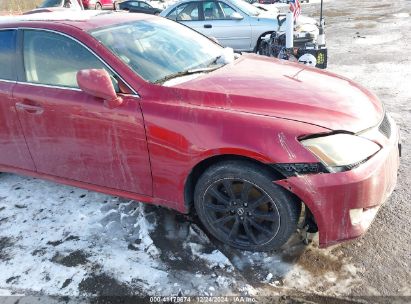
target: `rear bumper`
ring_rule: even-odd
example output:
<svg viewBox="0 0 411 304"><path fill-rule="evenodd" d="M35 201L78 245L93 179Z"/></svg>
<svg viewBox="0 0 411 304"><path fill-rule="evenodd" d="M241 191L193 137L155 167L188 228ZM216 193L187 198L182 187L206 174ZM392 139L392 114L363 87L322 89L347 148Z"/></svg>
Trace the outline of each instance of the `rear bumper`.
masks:
<svg viewBox="0 0 411 304"><path fill-rule="evenodd" d="M355 169L340 173L305 175L297 177L293 177L275 182L295 194L306 204L313 214L319 230L319 240L321 248L360 236L368 229L378 210L392 192L396 184L399 164L399 132L394 122L392 125L393 131L388 143L374 156L369 160Z"/></svg>

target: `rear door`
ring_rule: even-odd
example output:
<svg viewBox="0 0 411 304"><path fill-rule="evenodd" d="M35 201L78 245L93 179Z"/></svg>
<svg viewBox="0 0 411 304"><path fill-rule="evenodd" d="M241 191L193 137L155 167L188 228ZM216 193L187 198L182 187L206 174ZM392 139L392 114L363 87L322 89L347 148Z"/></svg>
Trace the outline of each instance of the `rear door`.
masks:
<svg viewBox="0 0 411 304"><path fill-rule="evenodd" d="M12 96L12 91L16 84L16 37L17 31L12 29L0 29L0 164L28 170L35 170L34 164L31 158L17 114Z"/></svg>
<svg viewBox="0 0 411 304"><path fill-rule="evenodd" d="M105 69L112 75L114 84L118 85L120 81L118 75L84 45L70 37L49 30L24 30L22 57L24 64L22 79L15 87L14 95L20 121L30 150L38 172L105 187L148 195L152 195L152 181L143 119L139 104L139 97L134 94L122 94L124 102L120 107L112 109L105 107L102 100L87 94L79 89L76 79L77 71L90 68Z"/></svg>

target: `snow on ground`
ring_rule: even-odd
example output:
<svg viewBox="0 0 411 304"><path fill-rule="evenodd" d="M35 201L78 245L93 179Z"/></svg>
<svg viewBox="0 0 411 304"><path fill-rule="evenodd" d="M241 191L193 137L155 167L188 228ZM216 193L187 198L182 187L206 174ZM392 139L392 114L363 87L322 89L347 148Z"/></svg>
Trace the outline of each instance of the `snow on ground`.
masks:
<svg viewBox="0 0 411 304"><path fill-rule="evenodd" d="M256 295L264 292L272 294L297 289L314 290L320 285L325 286L335 294L347 293L355 282L355 270L346 268L338 258L312 246L305 248L297 234L289 243L283 253L249 253L230 249L207 237L196 223L177 213L161 208L32 178L2 173L0 179L0 293L6 294L11 292L67 296L89 295ZM314 259L331 261L318 266L301 254ZM340 282L346 282L342 288Z"/></svg>
<svg viewBox="0 0 411 304"><path fill-rule="evenodd" d="M408 226L409 202L409 178L399 179L398 190L382 209L371 229L361 240L320 251L316 245L304 246L296 234L282 253L247 253L228 248L204 234L201 228L191 219L165 209L40 180L9 174L0 174L0 295L16 294L77 295L175 295L180 293L184 295L271 295L302 292L329 295L349 295L357 288L356 294L384 295L410 294L406 271L408 263L403 256L409 257ZM384 14L379 7L375 16L367 9L352 11L351 6L335 2L333 9L326 10L330 57L329 70L349 77L372 89L384 101L403 130L404 139L409 141L409 123L410 119L408 77L411 66L407 55L409 36L408 32L399 37L399 29L408 29L408 13L400 10ZM409 160L407 153L402 160L402 175L406 177ZM30 299L27 303L41 303ZM388 3L369 5L392 5Z"/></svg>

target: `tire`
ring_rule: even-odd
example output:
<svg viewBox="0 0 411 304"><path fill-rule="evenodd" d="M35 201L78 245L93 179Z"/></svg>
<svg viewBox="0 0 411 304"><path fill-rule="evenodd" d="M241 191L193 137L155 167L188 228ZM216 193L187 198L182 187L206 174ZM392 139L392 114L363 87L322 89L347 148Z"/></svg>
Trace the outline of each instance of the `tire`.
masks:
<svg viewBox="0 0 411 304"><path fill-rule="evenodd" d="M101 3L97 2L95 6L95 9L98 10L102 10L102 6Z"/></svg>
<svg viewBox="0 0 411 304"><path fill-rule="evenodd" d="M249 162L236 160L217 163L206 170L199 179L195 187L194 200L196 212L200 220L210 234L220 241L230 246L244 250L253 251L268 251L279 249L289 238L296 229L302 205L288 192L272 182L275 178L272 173L259 166Z"/></svg>
<svg viewBox="0 0 411 304"><path fill-rule="evenodd" d="M258 49L257 54L265 56L270 56L269 47L270 47L268 42L264 40L262 40L260 41Z"/></svg>

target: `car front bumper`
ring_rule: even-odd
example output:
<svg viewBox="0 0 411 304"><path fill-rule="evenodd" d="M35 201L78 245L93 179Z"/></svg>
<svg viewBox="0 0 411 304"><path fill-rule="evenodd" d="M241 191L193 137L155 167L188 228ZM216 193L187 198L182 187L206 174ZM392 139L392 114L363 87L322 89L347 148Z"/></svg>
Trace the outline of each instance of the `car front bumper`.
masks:
<svg viewBox="0 0 411 304"><path fill-rule="evenodd" d="M396 184L399 164L399 132L393 120L391 124L392 135L380 151L365 163L354 169L345 172L307 175L303 175L281 180L275 182L295 194L308 206L316 221L319 231L319 241L321 247L325 247L360 236L368 229L378 210L392 192Z"/></svg>

